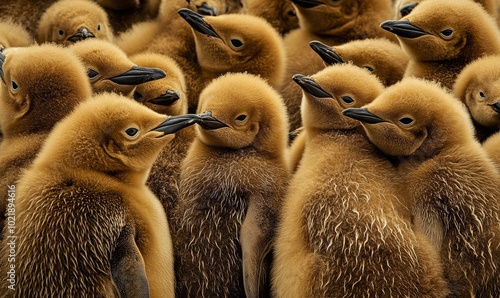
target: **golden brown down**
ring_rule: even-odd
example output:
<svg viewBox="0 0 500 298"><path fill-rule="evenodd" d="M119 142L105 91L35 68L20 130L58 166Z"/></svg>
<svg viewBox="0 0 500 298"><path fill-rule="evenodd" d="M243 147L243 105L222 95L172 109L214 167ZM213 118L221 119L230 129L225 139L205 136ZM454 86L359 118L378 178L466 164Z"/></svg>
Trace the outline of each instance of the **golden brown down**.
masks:
<svg viewBox="0 0 500 298"><path fill-rule="evenodd" d="M457 76L467 64L483 56L500 53L500 31L494 19L485 11L481 5L469 0L442 0L438 1L425 1L416 6L410 14L398 21L387 21L381 24L382 28L396 34L403 49L411 58L405 73L405 77L418 77L438 82L447 89L451 89Z"/></svg>
<svg viewBox="0 0 500 298"><path fill-rule="evenodd" d="M383 85L367 71L351 65L339 65L329 67L311 77L298 75L293 78L304 90L302 112L306 136L304 153L300 164L290 183L276 239L276 250L272 274L273 291L276 297L444 297L447 291L437 253L424 236L413 232L407 213L401 213L400 204L406 207L411 203L399 196L395 172L392 165L367 139L359 122L342 116L342 109L354 106L362 106L370 102L383 91Z"/></svg>
<svg viewBox="0 0 500 298"><path fill-rule="evenodd" d="M402 187L407 191L407 195L415 202L414 212L416 228L426 234L436 249L440 251L441 262L453 297L495 297L500 291L500 226L500 206L499 195L500 176L493 164L474 137L473 128L467 112L462 104L434 83L414 78L405 78L399 83L390 87L370 104L366 105L364 109L354 109L346 113L361 120L370 140L385 153L398 158Z"/></svg>
<svg viewBox="0 0 500 298"><path fill-rule="evenodd" d="M76 105L91 96L91 90L83 66L76 55L60 47L51 45L42 45L23 48L12 48L4 50L5 56L0 53L0 60L6 60L0 66L2 79L0 83L0 124L4 136L0 146L0 188L5 189L11 185L15 185L23 170L31 164L53 126L61 119L71 112ZM6 191L0 193L0 230L3 226L4 216L8 195Z"/></svg>
<svg viewBox="0 0 500 298"><path fill-rule="evenodd" d="M172 227L176 266L177 297L261 297L270 290L264 287L269 276L269 260L277 219L289 176L286 158L287 134L288 130L284 105L280 96L263 80L253 75L240 73L225 75L213 81L201 94L199 112L209 111L227 127L211 130L196 126L197 136L193 142L182 165L179 204L174 212Z"/></svg>
<svg viewBox="0 0 500 298"><path fill-rule="evenodd" d="M34 40L25 28L20 24L10 19L0 20L0 49L4 48L15 47L26 47L32 45L34 42Z"/></svg>
<svg viewBox="0 0 500 298"><path fill-rule="evenodd" d="M395 13L394 15L395 19L399 19L409 14L422 0L398 0L394 3ZM495 18L497 18L498 14L499 4L497 0L472 0L482 5L485 10Z"/></svg>
<svg viewBox="0 0 500 298"><path fill-rule="evenodd" d="M300 106L302 95L300 88L290 79L296 74L311 75L324 68L322 60L309 47L309 41L317 40L331 46L339 45L354 40L360 39L385 37L396 41L395 38L380 28L380 23L393 15L390 0L364 0L342 1L312 0L293 0L294 6L298 15L301 28L293 31L284 38L287 62L283 85L279 90L286 103L292 130L301 126Z"/></svg>
<svg viewBox="0 0 500 298"><path fill-rule="evenodd" d="M477 138L481 143L500 129L500 55L494 55L481 58L467 65L457 77L453 87L453 94L466 105L474 123Z"/></svg>
<svg viewBox="0 0 500 298"><path fill-rule="evenodd" d="M71 114L56 125L37 158L16 186L16 223L14 233L16 244L16 290L5 294L16 297L174 297L173 253L168 224L160 202L145 185L149 170L159 151L171 138L156 130L168 118L117 94L105 93L88 100L77 107ZM8 272L8 246L2 246L0 263L2 271Z"/></svg>
<svg viewBox="0 0 500 298"><path fill-rule="evenodd" d="M292 30L299 28L298 18L291 0L274 1L260 0L242 0L242 6L241 13L244 13L261 17L267 21L283 36L290 32Z"/></svg>

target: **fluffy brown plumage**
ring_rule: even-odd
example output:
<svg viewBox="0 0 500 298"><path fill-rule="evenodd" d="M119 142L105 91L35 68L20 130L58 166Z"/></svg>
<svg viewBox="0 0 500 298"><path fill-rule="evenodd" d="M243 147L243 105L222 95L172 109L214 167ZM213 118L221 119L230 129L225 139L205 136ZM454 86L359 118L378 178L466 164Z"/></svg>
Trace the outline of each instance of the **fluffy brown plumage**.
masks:
<svg viewBox="0 0 500 298"><path fill-rule="evenodd" d="M494 55L480 58L466 66L458 76L453 87L453 93L458 98L467 106L475 127L477 139L482 142L496 132L500 130L500 56Z"/></svg>
<svg viewBox="0 0 500 298"><path fill-rule="evenodd" d="M34 42L34 40L29 33L24 27L10 19L5 20L0 20L0 49L12 47L26 47L32 45Z"/></svg>
<svg viewBox="0 0 500 298"><path fill-rule="evenodd" d="M162 0L96 0L94 1L101 5L108 15L112 27L114 32L119 33L123 32L130 28L135 24L141 22L148 21L155 18L158 14L159 8L161 4Z"/></svg>
<svg viewBox="0 0 500 298"><path fill-rule="evenodd" d="M395 11L395 19L399 19L409 14L422 0L399 0L394 3ZM497 18L498 14L498 4L497 0L472 0L482 5L485 10L494 17Z"/></svg>
<svg viewBox="0 0 500 298"><path fill-rule="evenodd" d="M491 161L474 138L473 128L467 112L462 104L434 83L414 78L405 78L399 83L390 87L365 108L346 110L344 114L361 120L370 140L386 154L397 157L399 161L398 170L402 187L414 203L415 228L425 233L439 252L452 297L495 297L500 291L500 270L500 210L499 193L500 176Z"/></svg>
<svg viewBox="0 0 500 298"><path fill-rule="evenodd" d="M166 77L158 80L139 85L134 92L134 99L140 102L151 109L159 113L169 115L179 115L186 114L188 110L185 79L181 70L177 64L170 58L163 55L150 53L143 53L130 57L131 60L140 65L151 67L158 67L166 72ZM188 127L176 133L173 139L161 151L152 167L148 178L147 185L160 200L169 220L178 200L181 161L185 158L189 147L195 135L194 127Z"/></svg>
<svg viewBox="0 0 500 298"><path fill-rule="evenodd" d="M178 263L176 267L177 297L245 297L256 297L265 292L263 285L268 275L269 263L265 260L270 252L277 218L289 177L285 154L288 130L284 104L278 93L261 79L252 74L225 74L214 81L201 93L199 111L211 111L214 117L229 126L215 130L208 130L196 126L197 134L182 165L180 189L180 201L172 219L174 247Z"/></svg>
<svg viewBox="0 0 500 298"><path fill-rule="evenodd" d="M10 19L14 18L16 22L26 29L30 34L34 38L37 34L37 30L39 21L42 15L48 7L58 0L46 0L42 1L24 0L2 0L0 3L0 19Z"/></svg>
<svg viewBox="0 0 500 298"><path fill-rule="evenodd" d="M298 17L292 4L291 0L277 1L249 0L241 1L243 5L241 12L261 17L267 21L283 36L292 30L299 28Z"/></svg>
<svg viewBox="0 0 500 298"><path fill-rule="evenodd" d="M106 13L99 5L92 1L88 0L60 0L51 5L44 13L41 17L38 26L37 43L51 42L67 46L79 41L89 38L96 38L111 41L113 38L113 33Z"/></svg>
<svg viewBox="0 0 500 298"><path fill-rule="evenodd" d="M78 103L87 99L92 94L83 66L75 55L59 47L49 45L21 48L13 48L5 50L6 58L1 66L3 81L0 81L0 124L4 136L0 146L0 187L6 190L8 185L15 185L23 170L29 166L37 154L50 131L57 122L71 112ZM7 203L7 192L0 192L0 228L3 227L4 214Z"/></svg>
<svg viewBox="0 0 500 298"><path fill-rule="evenodd" d="M329 67L310 77L298 75L293 78L305 90L302 108L305 137L305 150L300 164L290 183L276 239L275 260L272 273L273 291L277 297L444 297L447 291L437 253L423 235L414 233L408 219L400 216L398 208L400 198L392 165L367 139L359 122L341 115L342 110L352 106L361 106L370 102L383 91L383 85L367 71L347 64Z"/></svg>
<svg viewBox="0 0 500 298"><path fill-rule="evenodd" d="M451 89L457 76L466 65L483 56L500 53L500 31L493 18L485 11L481 5L470 0L443 0L439 1L423 1L408 15L397 21L385 21L381 27L396 34L403 49L410 57L410 61L404 75L437 81L445 87Z"/></svg>
<svg viewBox="0 0 500 298"><path fill-rule="evenodd" d="M159 201L145 185L148 172L158 152L172 138L157 130L159 125L164 125L167 117L156 113L118 94L104 93L82 103L67 117L57 124L31 167L26 171L16 187L16 279L17 283L14 297L75 297L79 296L126 297L174 297L174 278L172 245L165 213ZM1 270L7 270L8 246L2 246Z"/></svg>
<svg viewBox="0 0 500 298"><path fill-rule="evenodd" d="M284 39L287 61L287 67L285 73L285 79L280 91L286 103L292 130L301 126L300 110L301 90L291 79L293 75L300 73L304 75L311 75L324 68L322 60L309 47L309 41L317 40L331 46L339 45L352 40L384 37L396 40L395 38L380 28L379 24L388 17L392 16L392 6L389 0L365 0L343 1L309 0L293 0L300 24L300 28L289 33Z"/></svg>
<svg viewBox="0 0 500 298"><path fill-rule="evenodd" d="M131 96L136 86L140 84L165 77L165 73L159 69L138 66L128 58L128 56L118 47L109 41L96 39L89 39L70 45L69 49L75 53L83 62L87 70L87 74L93 89L93 93L106 92L115 92L127 96Z"/></svg>

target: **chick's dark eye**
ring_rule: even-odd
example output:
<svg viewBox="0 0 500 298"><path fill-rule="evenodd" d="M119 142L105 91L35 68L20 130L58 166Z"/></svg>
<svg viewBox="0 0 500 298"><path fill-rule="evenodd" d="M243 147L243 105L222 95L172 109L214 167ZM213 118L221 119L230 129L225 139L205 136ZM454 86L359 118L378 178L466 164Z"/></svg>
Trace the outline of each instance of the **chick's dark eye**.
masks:
<svg viewBox="0 0 500 298"><path fill-rule="evenodd" d="M365 65L367 66L364 66L362 67L368 70L372 73L374 72L374 71L373 67L369 66Z"/></svg>
<svg viewBox="0 0 500 298"><path fill-rule="evenodd" d="M87 76L91 79L95 79L98 75L99 77L99 73L93 69L89 68L87 71Z"/></svg>
<svg viewBox="0 0 500 298"><path fill-rule="evenodd" d="M15 91L17 91L19 88L18 84L14 81L11 81L12 90Z"/></svg>
<svg viewBox="0 0 500 298"><path fill-rule="evenodd" d="M291 9L293 10L289 10L287 14L287 15L291 17L295 17L296 15L296 14L295 10Z"/></svg>
<svg viewBox="0 0 500 298"><path fill-rule="evenodd" d="M408 117L404 117L400 119L399 122L405 126L411 125L414 121L412 118Z"/></svg>
<svg viewBox="0 0 500 298"><path fill-rule="evenodd" d="M348 104L352 104L354 103L354 99L352 97L345 95L347 96L341 96L341 98L344 103L350 105Z"/></svg>
<svg viewBox="0 0 500 298"><path fill-rule="evenodd" d="M101 26L100 23L97 27L97 30L100 31L101 30Z"/></svg>
<svg viewBox="0 0 500 298"><path fill-rule="evenodd" d="M141 101L143 97L143 95L136 91L137 92L134 92L133 96L134 100L139 101Z"/></svg>
<svg viewBox="0 0 500 298"><path fill-rule="evenodd" d="M482 91L479 92L479 97L482 98L486 98L486 96L484 92Z"/></svg>
<svg viewBox="0 0 500 298"><path fill-rule="evenodd" d="M63 30L59 29L58 32L59 36L63 36L64 32Z"/></svg>
<svg viewBox="0 0 500 298"><path fill-rule="evenodd" d="M137 128L134 127L130 127L126 129L125 132L129 137L136 137L139 131Z"/></svg>
<svg viewBox="0 0 500 298"><path fill-rule="evenodd" d="M243 46L243 42L240 39L234 38L230 40L231 45L236 48L239 48Z"/></svg>
<svg viewBox="0 0 500 298"><path fill-rule="evenodd" d="M243 114L241 116L240 114L237 118L236 116L236 120L241 122L246 120L247 116Z"/></svg>
<svg viewBox="0 0 500 298"><path fill-rule="evenodd" d="M446 29L442 31L441 30L441 34L445 37L450 37L452 35L454 31L451 29Z"/></svg>

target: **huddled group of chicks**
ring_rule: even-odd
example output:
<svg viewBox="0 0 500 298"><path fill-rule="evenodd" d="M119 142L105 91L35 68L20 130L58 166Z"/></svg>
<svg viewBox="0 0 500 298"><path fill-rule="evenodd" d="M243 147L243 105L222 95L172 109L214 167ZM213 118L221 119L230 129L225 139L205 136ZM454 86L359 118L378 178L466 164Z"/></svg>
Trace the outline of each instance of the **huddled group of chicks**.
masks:
<svg viewBox="0 0 500 298"><path fill-rule="evenodd" d="M0 243L1 297L500 297L500 37L497 0L123 0L1 0L0 11Z"/></svg>

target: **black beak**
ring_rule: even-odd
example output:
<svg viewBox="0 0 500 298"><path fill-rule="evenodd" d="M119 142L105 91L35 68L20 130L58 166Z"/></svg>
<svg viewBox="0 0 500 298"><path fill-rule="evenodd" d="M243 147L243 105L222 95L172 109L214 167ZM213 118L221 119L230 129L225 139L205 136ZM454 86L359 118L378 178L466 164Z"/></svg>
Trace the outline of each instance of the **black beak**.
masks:
<svg viewBox="0 0 500 298"><path fill-rule="evenodd" d="M342 113L346 116L360 121L366 123L370 124L374 124L383 122L387 122L387 121L375 115L370 112L365 108L347 108L349 109L345 109Z"/></svg>
<svg viewBox="0 0 500 298"><path fill-rule="evenodd" d="M309 44L312 49L322 58L324 62L330 65L339 64L344 63L344 62L340 56L338 56L337 52L336 54L332 47L326 45L319 41L311 41Z"/></svg>
<svg viewBox="0 0 500 298"><path fill-rule="evenodd" d="M216 8L209 5L205 2L203 2L201 6L197 6L197 12L202 15L214 16L218 15L217 14Z"/></svg>
<svg viewBox="0 0 500 298"><path fill-rule="evenodd" d="M490 105L492 109L496 112L500 114L500 101L499 101L495 103Z"/></svg>
<svg viewBox="0 0 500 298"><path fill-rule="evenodd" d="M0 51L0 77L5 84L6 84L4 76L3 65L5 61L6 57L3 53L4 52Z"/></svg>
<svg viewBox="0 0 500 298"><path fill-rule="evenodd" d="M193 29L203 34L210 36L215 37L220 39L221 38L210 25L204 20L204 16L193 11L189 9L183 8L178 11L179 15L185 19L190 25Z"/></svg>
<svg viewBox="0 0 500 298"><path fill-rule="evenodd" d="M312 8L324 3L322 3L314 0L292 0L293 3L301 7L306 8Z"/></svg>
<svg viewBox="0 0 500 298"><path fill-rule="evenodd" d="M163 78L166 76L166 73L162 70L158 68L153 68L134 66L131 69L117 76L108 79L117 84L124 85L136 85L155 80Z"/></svg>
<svg viewBox="0 0 500 298"><path fill-rule="evenodd" d="M413 25L407 20L389 20L381 23L381 27L386 30L399 36L405 38L416 38L425 35L430 34Z"/></svg>
<svg viewBox="0 0 500 298"><path fill-rule="evenodd" d="M295 74L292 79L306 92L317 98L332 98L332 97L329 93L324 90L310 77L305 76L300 74Z"/></svg>
<svg viewBox="0 0 500 298"><path fill-rule="evenodd" d="M182 129L192 125L196 123L205 129L210 130L222 128L228 126L212 116L211 112L206 112L201 114L188 114L176 116L169 116L165 121L152 130L162 132L166 135L174 133Z"/></svg>
<svg viewBox="0 0 500 298"><path fill-rule="evenodd" d="M401 7L399 11L400 11L401 16L403 17L409 14L418 4L419 3L410 3Z"/></svg>
<svg viewBox="0 0 500 298"><path fill-rule="evenodd" d="M169 106L176 102L179 98L179 93L171 90L167 90L166 93L163 94L149 101L151 103L164 106Z"/></svg>
<svg viewBox="0 0 500 298"><path fill-rule="evenodd" d="M85 27L81 27L83 28L78 29L76 33L67 39L70 40L68 41L75 42L87 39L88 38L95 38L95 35L91 32Z"/></svg>

